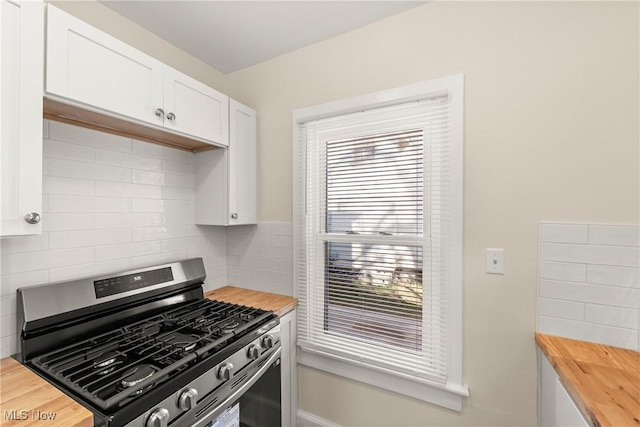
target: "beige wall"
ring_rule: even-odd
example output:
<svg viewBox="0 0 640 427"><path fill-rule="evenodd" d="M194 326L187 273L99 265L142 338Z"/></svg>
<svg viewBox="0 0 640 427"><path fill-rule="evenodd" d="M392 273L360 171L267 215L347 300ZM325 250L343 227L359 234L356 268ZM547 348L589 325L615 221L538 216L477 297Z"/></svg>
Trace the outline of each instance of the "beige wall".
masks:
<svg viewBox="0 0 640 427"><path fill-rule="evenodd" d="M149 31L143 28L95 0L69 1L63 1L54 0L48 2L113 36L182 72L220 91L224 88L224 75L220 72L202 61L188 54Z"/></svg>
<svg viewBox="0 0 640 427"><path fill-rule="evenodd" d="M638 225L640 213L639 138L639 10L637 2L495 2L433 2L376 24L225 76L225 89L229 94L259 110L259 144L260 221L291 221L291 113L294 109L462 72L465 78L465 368L471 394L461 415L304 367L300 367L300 408L347 426L484 425L536 425L536 365L533 332L535 328L538 221L549 220ZM484 274L484 249L488 247L505 247L506 273L503 277Z"/></svg>

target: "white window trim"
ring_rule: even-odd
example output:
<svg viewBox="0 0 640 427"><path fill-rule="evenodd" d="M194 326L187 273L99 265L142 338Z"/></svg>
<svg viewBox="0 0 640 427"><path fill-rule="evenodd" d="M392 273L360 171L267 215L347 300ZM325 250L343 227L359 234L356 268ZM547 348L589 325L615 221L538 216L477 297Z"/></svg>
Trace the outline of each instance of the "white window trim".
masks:
<svg viewBox="0 0 640 427"><path fill-rule="evenodd" d="M444 95L448 96L450 101L449 108L451 115L451 187L452 191L450 203L451 217L454 224L449 256L450 262L447 273L450 279L448 290L448 342L447 381L444 385L390 372L355 365L350 361L331 354L300 348L298 363L412 397L457 411L462 411L463 398L469 396L468 386L464 383L463 366L463 232L463 74L449 76L403 87L301 109L294 110L292 136L294 178L301 147L297 144L300 124L310 121L375 108ZM305 183L294 179L293 186L294 209L293 214L294 224L298 223L300 214L295 207L295 201L305 196ZM297 229L294 225L293 245L294 263L294 278L298 276L298 260L299 238ZM294 296L297 296L297 286L294 286Z"/></svg>

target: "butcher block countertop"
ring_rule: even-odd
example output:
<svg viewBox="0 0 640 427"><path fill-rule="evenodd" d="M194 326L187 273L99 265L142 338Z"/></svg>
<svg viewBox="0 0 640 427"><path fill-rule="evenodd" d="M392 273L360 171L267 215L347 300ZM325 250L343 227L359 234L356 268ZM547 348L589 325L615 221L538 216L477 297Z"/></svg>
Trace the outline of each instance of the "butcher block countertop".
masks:
<svg viewBox="0 0 640 427"><path fill-rule="evenodd" d="M92 413L11 357L0 360L0 425L4 427L15 426L25 427L38 426L48 426L89 427L93 426L93 417Z"/></svg>
<svg viewBox="0 0 640 427"><path fill-rule="evenodd" d="M11 357L0 360L0 426L4 427L17 426L23 427L42 426L88 427L93 426L93 417L92 413ZM255 307L267 310L272 310L281 316L294 309L297 302L295 298L281 295L226 286L206 293L207 298Z"/></svg>
<svg viewBox="0 0 640 427"><path fill-rule="evenodd" d="M535 338L537 344L554 368L560 380L585 418L593 427L640 426L640 352L603 345L536 333Z"/></svg>
<svg viewBox="0 0 640 427"><path fill-rule="evenodd" d="M258 308L260 309L273 311L280 316L282 316L295 308L297 301L295 298L277 294L251 290L230 286L227 286L205 293L206 298Z"/></svg>

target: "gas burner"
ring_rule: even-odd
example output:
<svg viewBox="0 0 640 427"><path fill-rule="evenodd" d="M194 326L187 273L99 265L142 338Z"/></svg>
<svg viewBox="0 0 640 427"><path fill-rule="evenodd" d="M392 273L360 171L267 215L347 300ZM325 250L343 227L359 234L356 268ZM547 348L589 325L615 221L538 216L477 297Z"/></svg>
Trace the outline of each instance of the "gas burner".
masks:
<svg viewBox="0 0 640 427"><path fill-rule="evenodd" d="M94 359L93 364L93 368L98 369L95 373L100 376L103 376L115 371L118 365L121 365L122 361L122 356L113 351L108 351L103 353Z"/></svg>
<svg viewBox="0 0 640 427"><path fill-rule="evenodd" d="M128 388L133 387L148 378L154 375L157 371L156 367L146 364L141 364L126 371L123 375L123 377L118 384L118 390L122 391ZM154 386L156 383L152 383L135 392L134 395L138 395L143 393Z"/></svg>
<svg viewBox="0 0 640 427"><path fill-rule="evenodd" d="M221 327L221 331L223 334L227 334L232 333L235 328L239 326L240 323L238 321L234 320L232 320L232 321L226 324Z"/></svg>
<svg viewBox="0 0 640 427"><path fill-rule="evenodd" d="M172 335L174 339L172 342L172 344L179 348L181 348L184 353L190 352L196 349L198 345L197 343L198 337L177 332Z"/></svg>
<svg viewBox="0 0 640 427"><path fill-rule="evenodd" d="M112 351L108 351L95 358L94 363L94 367L99 368L101 368L109 366L115 363L116 362L118 357L116 353Z"/></svg>

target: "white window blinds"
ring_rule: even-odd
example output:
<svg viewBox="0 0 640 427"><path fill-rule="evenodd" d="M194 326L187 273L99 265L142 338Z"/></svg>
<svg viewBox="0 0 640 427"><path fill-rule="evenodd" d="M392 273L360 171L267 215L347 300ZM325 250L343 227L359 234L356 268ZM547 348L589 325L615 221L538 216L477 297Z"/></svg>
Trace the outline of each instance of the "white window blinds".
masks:
<svg viewBox="0 0 640 427"><path fill-rule="evenodd" d="M447 267L452 224L449 207L450 183L450 134L451 124L448 95L444 95L301 123L298 127L295 179L301 184L295 198L296 272L298 307L298 343L303 350L335 358L364 367L432 383L446 384L449 351L447 311L449 294Z"/></svg>

